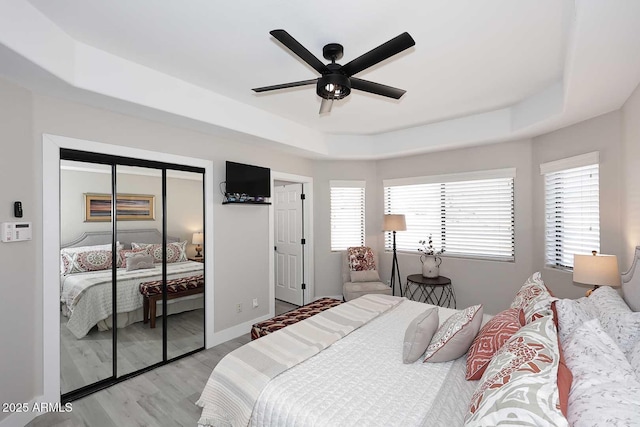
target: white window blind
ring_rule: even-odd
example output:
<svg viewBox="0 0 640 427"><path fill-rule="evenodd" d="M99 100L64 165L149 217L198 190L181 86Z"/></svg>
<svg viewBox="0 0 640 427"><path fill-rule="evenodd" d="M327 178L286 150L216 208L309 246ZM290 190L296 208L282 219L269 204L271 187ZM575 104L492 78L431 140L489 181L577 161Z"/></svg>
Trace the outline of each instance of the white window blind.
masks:
<svg viewBox="0 0 640 427"><path fill-rule="evenodd" d="M330 181L330 197L331 235L331 251L338 251L345 250L349 247L358 246L363 246L365 242L365 181Z"/></svg>
<svg viewBox="0 0 640 427"><path fill-rule="evenodd" d="M401 251L417 252L420 240L427 240L430 233L436 250L444 247L446 255L503 260L514 260L515 253L514 218L514 185L515 169L502 170L433 177L415 178L425 183L407 184L407 179L385 181L384 195L385 201L385 214L405 214L407 230L396 234L397 249ZM392 244L391 233L387 233L385 240L385 249L391 250Z"/></svg>
<svg viewBox="0 0 640 427"><path fill-rule="evenodd" d="M541 166L541 171L544 175L545 187L545 255L546 265L558 268L573 269L573 254L588 254L595 250L600 251L599 208L599 167L598 163L561 170L557 170L563 163L547 164ZM589 160L588 155L576 157ZM597 160L597 152L595 157L591 156L590 161ZM577 159L573 158L566 161Z"/></svg>

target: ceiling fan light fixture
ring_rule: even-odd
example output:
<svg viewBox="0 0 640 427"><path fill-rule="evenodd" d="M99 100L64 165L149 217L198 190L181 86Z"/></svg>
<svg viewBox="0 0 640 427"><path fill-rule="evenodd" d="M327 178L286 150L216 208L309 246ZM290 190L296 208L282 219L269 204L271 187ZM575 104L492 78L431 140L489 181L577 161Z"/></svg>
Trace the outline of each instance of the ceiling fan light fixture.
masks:
<svg viewBox="0 0 640 427"><path fill-rule="evenodd" d="M342 99L350 94L351 90L351 86L349 78L344 75L336 73L326 74L318 79L317 88L317 95L324 99Z"/></svg>

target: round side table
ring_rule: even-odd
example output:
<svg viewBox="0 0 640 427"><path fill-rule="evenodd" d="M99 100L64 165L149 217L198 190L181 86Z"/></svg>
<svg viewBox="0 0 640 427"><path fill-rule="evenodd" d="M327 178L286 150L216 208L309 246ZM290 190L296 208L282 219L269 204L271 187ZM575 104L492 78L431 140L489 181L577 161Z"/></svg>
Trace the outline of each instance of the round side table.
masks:
<svg viewBox="0 0 640 427"><path fill-rule="evenodd" d="M456 308L456 300L451 281L448 277L440 276L433 278L427 278L422 276L422 274L414 274L408 276L404 294L408 299L416 301L423 302L444 307ZM453 302L453 307L450 306Z"/></svg>

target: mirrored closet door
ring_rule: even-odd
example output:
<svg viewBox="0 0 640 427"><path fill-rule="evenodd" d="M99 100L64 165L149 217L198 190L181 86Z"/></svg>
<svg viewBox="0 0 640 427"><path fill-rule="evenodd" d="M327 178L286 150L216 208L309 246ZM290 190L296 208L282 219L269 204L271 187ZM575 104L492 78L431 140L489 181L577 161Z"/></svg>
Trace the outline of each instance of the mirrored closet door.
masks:
<svg viewBox="0 0 640 427"><path fill-rule="evenodd" d="M60 335L61 339L61 393L63 401L73 400L132 376L204 348L204 170L198 168L68 150L61 150L61 289Z"/></svg>

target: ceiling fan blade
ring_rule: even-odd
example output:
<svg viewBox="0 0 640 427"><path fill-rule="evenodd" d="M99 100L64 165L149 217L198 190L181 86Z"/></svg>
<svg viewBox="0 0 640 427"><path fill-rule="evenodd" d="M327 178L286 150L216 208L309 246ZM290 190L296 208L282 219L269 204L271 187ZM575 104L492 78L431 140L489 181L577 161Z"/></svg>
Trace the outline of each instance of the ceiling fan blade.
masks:
<svg viewBox="0 0 640 427"><path fill-rule="evenodd" d="M332 105L334 100L332 99L324 99L323 97L321 104L319 112L319 114L323 114L331 112Z"/></svg>
<svg viewBox="0 0 640 427"><path fill-rule="evenodd" d="M313 84L317 84L316 83L318 79L309 80L294 82L282 84L263 87L251 89L257 93L262 92L281 89L301 86Z"/></svg>
<svg viewBox="0 0 640 427"><path fill-rule="evenodd" d="M351 88L391 98L398 99L407 92L404 90L381 84L353 77L351 77L350 80L351 84Z"/></svg>
<svg viewBox="0 0 640 427"><path fill-rule="evenodd" d="M341 70L345 74L350 77L370 67L415 45L415 42L411 36L406 32L405 32L355 59L344 65Z"/></svg>
<svg viewBox="0 0 640 427"><path fill-rule="evenodd" d="M300 43L284 30L280 29L270 31L271 35L313 68L320 74L324 74L329 72L327 66L323 63Z"/></svg>

